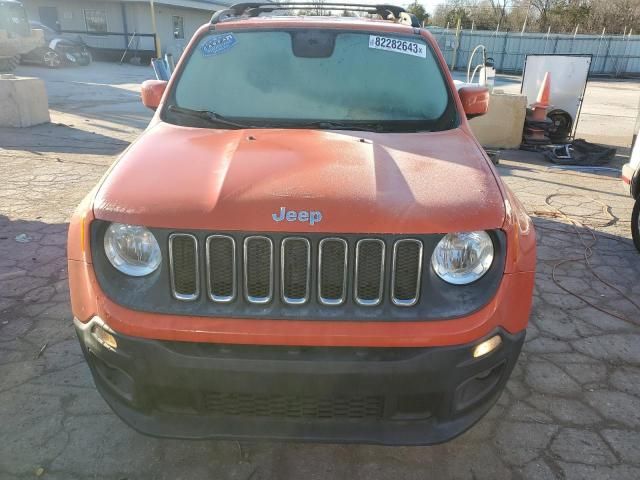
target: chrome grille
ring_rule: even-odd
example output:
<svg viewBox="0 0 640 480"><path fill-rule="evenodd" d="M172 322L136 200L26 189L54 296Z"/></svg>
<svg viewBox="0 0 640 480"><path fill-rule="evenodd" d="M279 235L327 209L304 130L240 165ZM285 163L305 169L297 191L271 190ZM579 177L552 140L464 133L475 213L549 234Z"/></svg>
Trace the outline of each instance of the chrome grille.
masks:
<svg viewBox="0 0 640 480"><path fill-rule="evenodd" d="M392 299L393 303L400 306L411 306L416 304L419 298L422 263L422 255L423 247L421 241L413 239L397 240L394 245L393 256L393 263L391 283Z"/></svg>
<svg viewBox="0 0 640 480"><path fill-rule="evenodd" d="M281 255L281 283L282 297L284 302L290 304L303 304L308 301L310 288L311 253L310 244L306 238L290 237L282 240Z"/></svg>
<svg viewBox="0 0 640 480"><path fill-rule="evenodd" d="M383 241L378 239L364 239L358 241L356 245L356 258L355 289L354 293L355 301L361 305L374 306L379 304L382 300L384 276L385 250L385 245Z"/></svg>
<svg viewBox="0 0 640 480"><path fill-rule="evenodd" d="M337 238L327 238L320 241L319 246L319 253L318 295L320 303L327 305L340 305L346 300L347 290L348 245L345 240Z"/></svg>
<svg viewBox="0 0 640 480"><path fill-rule="evenodd" d="M267 303L273 298L273 243L270 238L262 236L251 236L244 239L244 278L245 298L251 303L262 304Z"/></svg>
<svg viewBox="0 0 640 480"><path fill-rule="evenodd" d="M199 293L198 242L195 236L188 234L172 234L169 238L169 253L170 267L171 287L173 296L178 299L188 301L194 300L198 297Z"/></svg>
<svg viewBox="0 0 640 480"><path fill-rule="evenodd" d="M220 304L227 304L242 298L248 304L261 305L276 304L300 305L314 302L328 308L351 302L364 308L383 304L399 307L410 307L419 303L422 286L424 246L421 240L414 238L386 240L375 238L334 237L318 238L318 235L302 236L222 234L203 235L200 241L194 234L174 233L169 236L169 258L172 294L176 299L184 301L196 300L200 295L200 283L204 282L205 295L201 298ZM199 241L204 251L204 259L199 260ZM205 265L204 274L199 273L200 262Z"/></svg>
<svg viewBox="0 0 640 480"><path fill-rule="evenodd" d="M208 291L211 300L222 303L226 303L234 300L236 296L236 246L235 241L232 237L224 235L212 235L207 238L206 243L206 256Z"/></svg>

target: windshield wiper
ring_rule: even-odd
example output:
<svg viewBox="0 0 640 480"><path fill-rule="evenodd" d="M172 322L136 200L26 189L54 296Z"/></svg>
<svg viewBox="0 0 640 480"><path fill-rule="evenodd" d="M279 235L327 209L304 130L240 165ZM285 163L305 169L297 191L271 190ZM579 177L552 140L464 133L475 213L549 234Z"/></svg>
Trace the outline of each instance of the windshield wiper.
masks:
<svg viewBox="0 0 640 480"><path fill-rule="evenodd" d="M299 124L300 127L305 128L309 128L311 127L328 130L352 130L356 131L379 132L383 130L382 125L373 123L362 125L332 121L314 121L310 122L306 122Z"/></svg>
<svg viewBox="0 0 640 480"><path fill-rule="evenodd" d="M181 114L204 120L212 123L229 126L240 129L251 128L257 128L253 126L232 121L227 119L223 116L215 112L206 110L197 110L181 107L174 105L170 105L168 108L170 112Z"/></svg>

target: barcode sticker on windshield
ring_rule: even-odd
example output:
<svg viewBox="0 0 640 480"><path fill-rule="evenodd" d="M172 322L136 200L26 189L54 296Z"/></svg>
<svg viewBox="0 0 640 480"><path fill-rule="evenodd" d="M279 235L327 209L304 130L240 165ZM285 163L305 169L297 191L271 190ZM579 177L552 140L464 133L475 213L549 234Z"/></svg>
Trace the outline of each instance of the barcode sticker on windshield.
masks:
<svg viewBox="0 0 640 480"><path fill-rule="evenodd" d="M389 51L426 58L426 45L410 41L389 37L385 37L374 35L370 35L369 40L369 48L384 50Z"/></svg>

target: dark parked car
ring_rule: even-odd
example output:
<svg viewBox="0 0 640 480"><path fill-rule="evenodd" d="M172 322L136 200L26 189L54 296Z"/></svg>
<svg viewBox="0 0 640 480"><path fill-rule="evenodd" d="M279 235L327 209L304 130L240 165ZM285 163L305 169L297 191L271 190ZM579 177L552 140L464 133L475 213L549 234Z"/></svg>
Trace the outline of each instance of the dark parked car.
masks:
<svg viewBox="0 0 640 480"><path fill-rule="evenodd" d="M36 63L45 65L51 68L56 68L66 65L78 65L82 66L91 64L92 58L91 53L81 37L62 34L45 25L34 21L30 22L32 29L40 29L44 31L45 45L37 48L22 56L22 61L26 63Z"/></svg>

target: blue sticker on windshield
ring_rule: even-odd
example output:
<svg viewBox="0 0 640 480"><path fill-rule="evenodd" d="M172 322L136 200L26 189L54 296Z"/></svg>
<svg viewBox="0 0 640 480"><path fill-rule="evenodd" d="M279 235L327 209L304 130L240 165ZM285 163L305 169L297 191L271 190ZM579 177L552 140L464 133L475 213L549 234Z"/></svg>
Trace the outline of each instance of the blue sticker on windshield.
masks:
<svg viewBox="0 0 640 480"><path fill-rule="evenodd" d="M234 46L237 42L237 40L233 33L228 33L224 34L216 35L211 37L202 45L201 49L202 55L206 57L211 56L217 55L225 52Z"/></svg>

